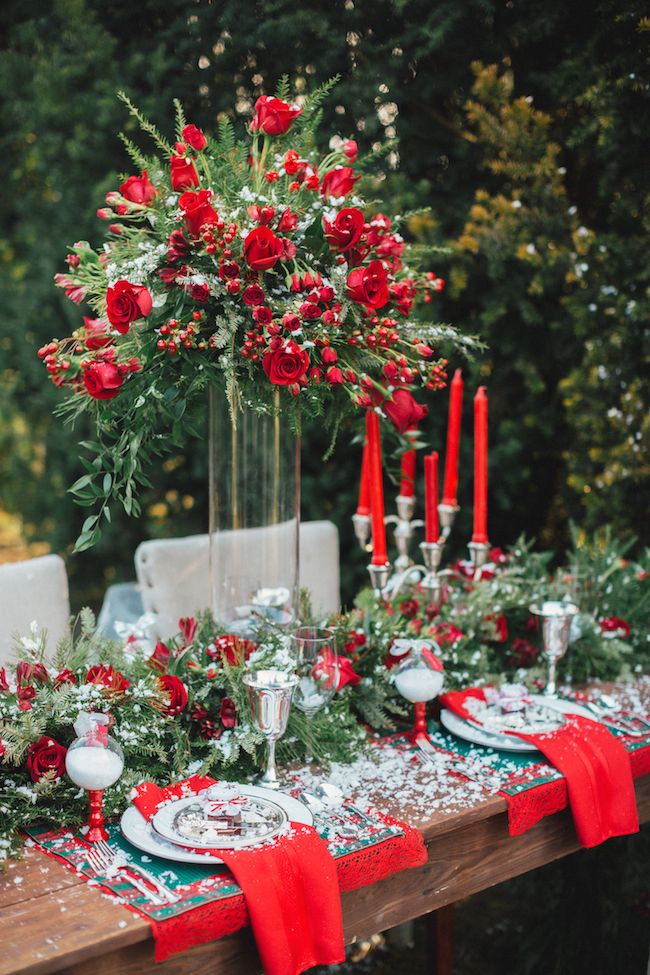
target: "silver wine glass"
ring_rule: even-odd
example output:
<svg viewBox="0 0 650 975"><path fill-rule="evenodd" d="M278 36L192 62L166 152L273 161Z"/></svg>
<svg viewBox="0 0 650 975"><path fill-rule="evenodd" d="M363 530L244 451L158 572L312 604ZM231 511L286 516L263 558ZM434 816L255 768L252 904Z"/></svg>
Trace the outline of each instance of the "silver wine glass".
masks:
<svg viewBox="0 0 650 975"><path fill-rule="evenodd" d="M275 761L275 753L276 743L285 733L287 726L293 694L299 679L293 674L275 670L261 670L244 675L243 682L247 686L252 719L253 723L268 741L268 752L266 770L258 780L258 784L271 789L278 789L282 786L278 779Z"/></svg>
<svg viewBox="0 0 650 975"><path fill-rule="evenodd" d="M530 612L541 619L543 636L544 654L548 663L548 679L543 692L545 696L553 698L557 697L556 673L557 663L566 653L568 646L572 622L578 611L578 607L571 602L559 601L547 601L537 604L532 604L529 608Z"/></svg>

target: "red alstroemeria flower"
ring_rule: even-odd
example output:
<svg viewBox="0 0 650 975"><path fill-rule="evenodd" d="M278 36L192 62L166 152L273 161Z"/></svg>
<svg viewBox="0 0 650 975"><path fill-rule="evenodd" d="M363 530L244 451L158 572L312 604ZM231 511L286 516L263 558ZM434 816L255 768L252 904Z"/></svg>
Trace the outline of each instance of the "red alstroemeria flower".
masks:
<svg viewBox="0 0 650 975"><path fill-rule="evenodd" d="M107 693L114 694L122 694L131 686L131 682L118 671L117 671L110 665L98 664L93 666L88 670L84 682L88 684L95 684L103 687Z"/></svg>

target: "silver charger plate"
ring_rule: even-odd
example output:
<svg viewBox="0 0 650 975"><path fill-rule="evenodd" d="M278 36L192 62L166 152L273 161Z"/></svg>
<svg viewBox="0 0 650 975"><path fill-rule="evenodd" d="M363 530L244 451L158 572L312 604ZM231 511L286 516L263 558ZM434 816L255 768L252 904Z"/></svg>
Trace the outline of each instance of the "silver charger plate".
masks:
<svg viewBox="0 0 650 975"><path fill-rule="evenodd" d="M198 852L196 845L184 840L186 846L195 845L195 849L185 849L180 845L169 841L154 829L151 823L133 806L129 806L122 815L120 823L122 834L136 848L147 854L179 862L205 865L223 863L221 859L208 852L210 848L206 846L206 852ZM242 790L247 794L255 794L259 799L259 794L281 808L286 816L286 820L307 825L313 825L313 814L302 802L288 795L259 787L245 785ZM195 797L191 797L183 801L195 801Z"/></svg>
<svg viewBox="0 0 650 975"><path fill-rule="evenodd" d="M440 717L441 723L449 731L464 740L497 750L524 753L531 753L537 751L534 745L508 734L489 731L464 719L448 709L442 709ZM541 695L530 695L534 702L565 715L570 714L576 714L586 717L594 718L585 708L575 702L558 699L551 699Z"/></svg>

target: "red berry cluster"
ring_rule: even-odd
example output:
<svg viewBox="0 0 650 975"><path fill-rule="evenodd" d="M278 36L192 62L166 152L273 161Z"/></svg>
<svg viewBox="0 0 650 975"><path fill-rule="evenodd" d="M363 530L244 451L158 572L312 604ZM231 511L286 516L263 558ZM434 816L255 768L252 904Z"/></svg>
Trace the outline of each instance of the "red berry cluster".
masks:
<svg viewBox="0 0 650 975"><path fill-rule="evenodd" d="M175 319L170 319L159 328L160 337L155 344L158 349L172 355L176 355L181 348L205 350L210 344L200 337L201 331L201 323L203 319L203 312L197 310L192 313L192 322L182 323Z"/></svg>

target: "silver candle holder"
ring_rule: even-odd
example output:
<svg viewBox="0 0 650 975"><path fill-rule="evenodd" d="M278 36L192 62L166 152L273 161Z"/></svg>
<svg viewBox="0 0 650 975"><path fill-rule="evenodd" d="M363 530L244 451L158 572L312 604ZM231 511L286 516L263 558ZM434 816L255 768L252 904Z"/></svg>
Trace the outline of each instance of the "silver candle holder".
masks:
<svg viewBox="0 0 650 975"><path fill-rule="evenodd" d="M266 769L262 776L257 780L259 785L272 789L278 789L282 786L278 779L275 760L276 743L286 731L294 690L298 683L298 676L277 670L262 670L244 675L243 682L247 688L252 719L254 724L266 739L268 743L268 751Z"/></svg>
<svg viewBox="0 0 650 975"><path fill-rule="evenodd" d="M370 515L362 514L357 512L352 517L353 524L355 535L362 549L367 552L371 533L371 519Z"/></svg>
<svg viewBox="0 0 650 975"><path fill-rule="evenodd" d="M469 541L468 546L470 554L470 560L474 566L474 572L473 577L474 581L479 581L482 575L483 566L487 563L490 547L489 542L479 542Z"/></svg>

